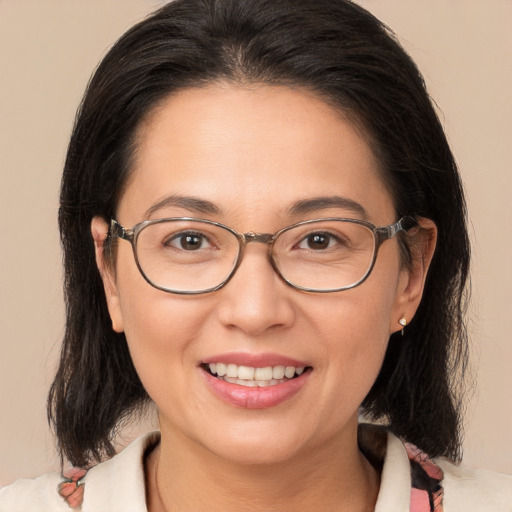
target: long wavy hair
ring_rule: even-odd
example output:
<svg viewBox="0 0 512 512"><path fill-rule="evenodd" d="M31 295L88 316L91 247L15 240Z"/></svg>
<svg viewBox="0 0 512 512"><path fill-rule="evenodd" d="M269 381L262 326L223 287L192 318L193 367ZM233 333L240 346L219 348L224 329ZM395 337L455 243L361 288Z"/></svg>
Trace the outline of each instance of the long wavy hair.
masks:
<svg viewBox="0 0 512 512"><path fill-rule="evenodd" d="M48 415L55 431L61 455L80 467L113 455L117 427L149 399L131 361L125 337L112 330L100 274L96 265L90 227L92 216L114 217L130 171L136 144L135 133L142 119L163 100L178 90L220 81L291 86L307 89L335 108L364 133L382 167L385 180L394 199L397 216L415 215L432 219L438 227L438 242L418 312L403 336L392 335L380 374L362 405L363 412L372 419L385 422L394 433L418 445L432 456L445 456L453 460L460 459L461 406L461 378L467 362L467 338L463 319L469 261L469 250L464 196L455 161L418 69L387 27L364 9L347 0L175 0L129 30L109 52L94 72L77 115L63 172L59 223L64 255L66 312L67 318L60 362L49 396Z"/></svg>

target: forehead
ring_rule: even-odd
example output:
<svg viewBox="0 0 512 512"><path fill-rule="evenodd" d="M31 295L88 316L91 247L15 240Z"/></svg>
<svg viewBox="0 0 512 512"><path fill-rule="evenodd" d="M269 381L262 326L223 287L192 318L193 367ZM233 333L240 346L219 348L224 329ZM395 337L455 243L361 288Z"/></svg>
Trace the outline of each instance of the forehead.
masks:
<svg viewBox="0 0 512 512"><path fill-rule="evenodd" d="M287 216L292 203L317 197L340 196L361 204L368 211L370 220L385 216L393 220L393 208L376 160L368 143L354 126L312 93L283 86L264 86L242 87L224 84L217 84L202 88L186 89L170 96L151 112L139 127L131 177L120 203L118 214L131 222L142 221L153 206L169 195L199 198L215 204L223 215L255 220L268 211L279 217ZM177 211L167 212L153 212L155 217L182 214Z"/></svg>

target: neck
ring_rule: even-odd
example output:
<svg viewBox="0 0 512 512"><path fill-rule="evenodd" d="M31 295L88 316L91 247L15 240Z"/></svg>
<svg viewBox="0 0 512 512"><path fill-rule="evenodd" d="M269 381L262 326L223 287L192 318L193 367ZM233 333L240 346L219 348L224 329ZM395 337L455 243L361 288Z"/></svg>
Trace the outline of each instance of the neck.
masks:
<svg viewBox="0 0 512 512"><path fill-rule="evenodd" d="M146 483L148 507L148 512L174 512L188 510L204 510L229 512L243 510L248 512L273 511L285 512L294 510L350 512L373 510L376 501L379 485L379 475L357 448L357 428L353 434L329 441L287 461L270 464L241 464L222 458L175 432L166 435L163 430L161 443L148 457L146 463Z"/></svg>

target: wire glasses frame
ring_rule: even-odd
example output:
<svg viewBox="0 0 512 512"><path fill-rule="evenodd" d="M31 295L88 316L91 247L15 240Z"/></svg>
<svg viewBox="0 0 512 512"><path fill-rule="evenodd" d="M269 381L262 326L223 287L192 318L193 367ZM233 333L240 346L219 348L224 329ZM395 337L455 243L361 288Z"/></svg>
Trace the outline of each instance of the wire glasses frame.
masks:
<svg viewBox="0 0 512 512"><path fill-rule="evenodd" d="M142 276L151 286L168 293L188 295L193 295L213 292L225 286L233 276L241 263L247 244L254 242L266 244L268 248L268 256L270 264L279 277L287 284L293 288L306 292L321 293L337 292L357 287L367 279L374 267L379 249L383 242L392 238L400 232L407 232L417 225L417 220L411 216L404 216L396 222L386 226L378 227L367 221L356 219L330 217L303 221L283 228L275 233L259 233L255 232L241 233L223 224L209 220L191 217L176 217L148 220L138 223L130 229L124 227L115 220L111 218L110 229L110 236L128 241L131 244L136 264ZM142 267L138 255L138 242L141 232L151 226L165 223L188 222L200 223L219 228L228 232L238 240L238 253L227 276L219 283L214 286L197 290L186 290L176 289L160 285L149 277ZM349 285L327 289L302 286L295 283L287 278L279 267L274 256L274 247L277 240L290 230L312 224L331 221L340 222L361 226L370 232L373 237L373 252L364 275Z"/></svg>

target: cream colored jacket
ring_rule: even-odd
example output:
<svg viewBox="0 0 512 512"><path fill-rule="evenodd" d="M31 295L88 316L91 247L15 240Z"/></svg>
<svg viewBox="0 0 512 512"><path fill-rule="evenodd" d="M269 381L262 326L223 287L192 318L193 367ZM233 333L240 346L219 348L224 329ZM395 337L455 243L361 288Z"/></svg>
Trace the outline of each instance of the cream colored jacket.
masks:
<svg viewBox="0 0 512 512"><path fill-rule="evenodd" d="M159 439L159 432L154 432L140 437L112 459L90 469L85 478L85 497L81 512L146 512L143 460L143 455L149 447L157 443ZM462 469L442 460L435 460L444 472L444 499L443 503L445 512L512 512L512 477L487 471L466 469ZM62 477L56 473L50 473L35 479L20 480L11 485L0 490L0 512L68 512L72 511L56 491ZM409 458L401 441L389 432L388 441L381 479L381 485L376 506L375 512L410 512L411 479Z"/></svg>

